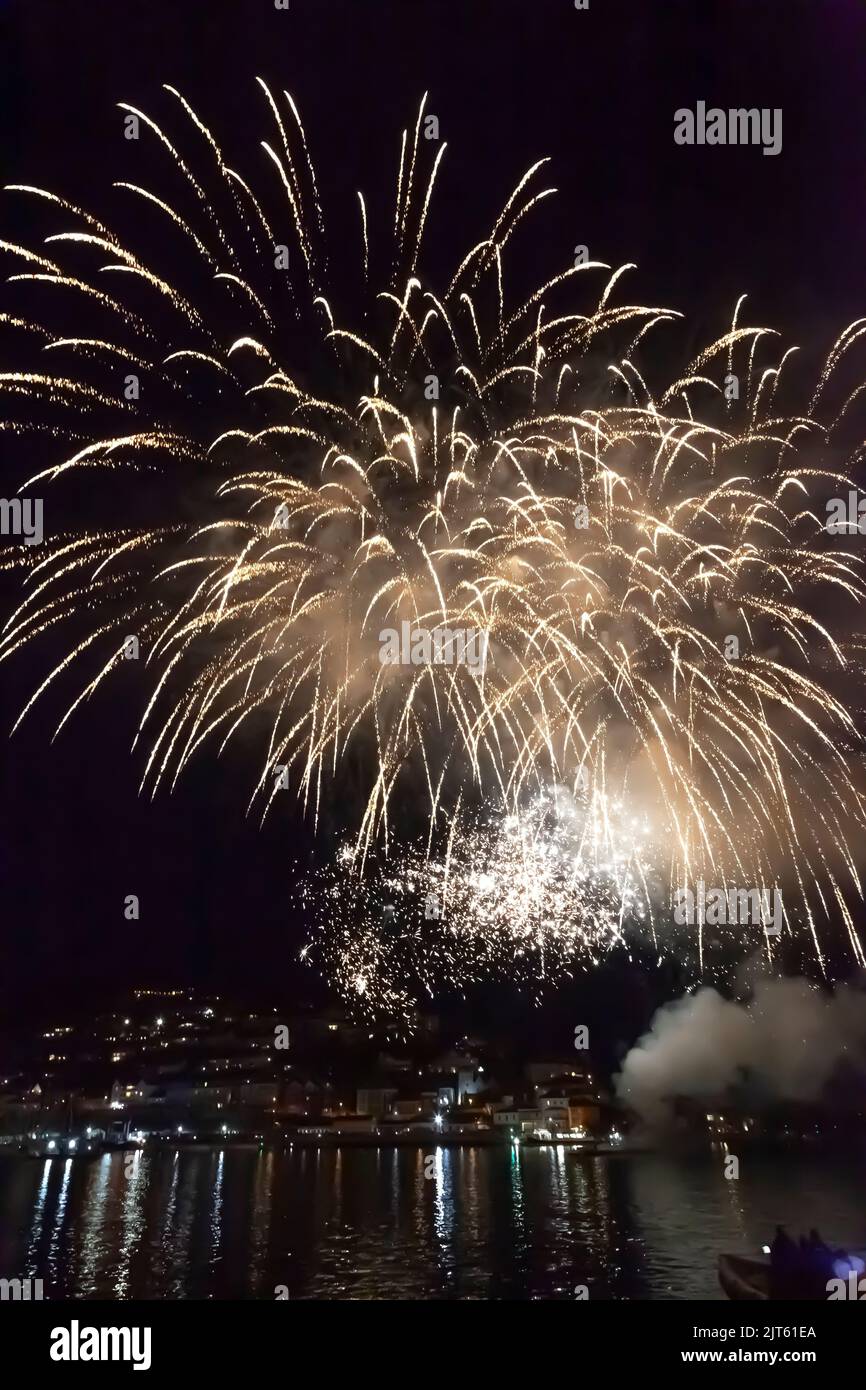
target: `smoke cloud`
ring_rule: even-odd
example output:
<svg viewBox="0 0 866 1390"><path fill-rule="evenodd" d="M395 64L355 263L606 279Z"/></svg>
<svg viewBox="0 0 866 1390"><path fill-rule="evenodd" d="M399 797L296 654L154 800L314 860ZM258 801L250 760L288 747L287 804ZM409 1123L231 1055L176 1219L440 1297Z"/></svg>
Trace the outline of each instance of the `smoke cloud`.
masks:
<svg viewBox="0 0 866 1390"><path fill-rule="evenodd" d="M628 1053L615 1083L618 1095L649 1125L658 1126L671 1118L671 1102L677 1097L718 1098L730 1087L743 1082L767 1100L815 1100L841 1061L866 1070L866 994L857 988L841 986L830 996L801 978L758 980L748 1002L729 1001L709 987L659 1008L648 1031Z"/></svg>

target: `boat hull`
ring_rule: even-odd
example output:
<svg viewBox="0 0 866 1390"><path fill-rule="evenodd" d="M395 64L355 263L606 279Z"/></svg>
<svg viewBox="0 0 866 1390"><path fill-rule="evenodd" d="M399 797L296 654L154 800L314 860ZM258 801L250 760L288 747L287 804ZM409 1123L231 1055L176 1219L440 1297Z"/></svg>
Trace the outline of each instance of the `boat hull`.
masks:
<svg viewBox="0 0 866 1390"><path fill-rule="evenodd" d="M769 1261L749 1257L721 1254L718 1263L719 1281L727 1297L733 1301L769 1301Z"/></svg>

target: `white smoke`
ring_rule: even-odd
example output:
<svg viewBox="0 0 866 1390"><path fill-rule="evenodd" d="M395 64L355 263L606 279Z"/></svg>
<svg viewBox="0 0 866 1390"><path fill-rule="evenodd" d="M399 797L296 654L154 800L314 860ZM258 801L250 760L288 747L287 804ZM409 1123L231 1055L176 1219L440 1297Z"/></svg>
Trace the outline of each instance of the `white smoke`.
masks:
<svg viewBox="0 0 866 1390"><path fill-rule="evenodd" d="M728 1087L745 1079L772 1100L808 1100L817 1098L841 1061L866 1069L866 995L859 989L841 985L831 996L801 978L758 980L747 1003L727 1000L710 987L659 1008L648 1031L627 1054L615 1083L618 1095L649 1125L658 1125L670 1117L670 1104L676 1097L713 1098L721 1096Z"/></svg>

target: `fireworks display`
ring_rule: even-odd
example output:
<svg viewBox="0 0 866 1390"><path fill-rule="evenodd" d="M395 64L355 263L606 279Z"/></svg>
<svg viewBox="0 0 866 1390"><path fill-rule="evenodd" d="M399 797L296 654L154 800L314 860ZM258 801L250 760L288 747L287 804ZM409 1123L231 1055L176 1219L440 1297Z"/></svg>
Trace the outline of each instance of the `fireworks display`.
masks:
<svg viewBox="0 0 866 1390"><path fill-rule="evenodd" d="M850 376L866 323L851 324L834 343L811 397L796 410L782 409L784 353L771 330L746 326L741 299L726 330L659 386L657 340L669 351L678 313L622 300L625 271L580 257L517 302L508 294L507 261L548 196L542 160L524 175L492 226L439 286L422 270L445 143L425 140L425 103L402 140L395 207L385 220L358 193L356 240L339 239L341 281L355 275L357 295L330 288L329 241L311 153L293 100L260 84L267 133L252 182L227 165L215 137L174 88L179 135L123 104L165 160L165 186L117 185L140 219L134 251L101 220L41 188L15 186L6 196L34 199L47 230L40 250L0 242L11 267L2 326L20 367L0 373L7 432L42 463L19 491L45 499L45 543L8 551L6 564L26 567L24 597L3 628L0 657L65 636L22 714L55 685L68 692L59 725L124 666L135 637L146 682L135 745L144 750L142 787L172 786L194 756L241 738L257 760L250 805L261 816L293 788L314 825L331 803L345 805L350 840L309 910L329 931L328 964L346 993L401 1005L410 972L422 988L500 972L523 960L539 975L591 964L631 926L654 932L654 908L678 882L785 886L785 934L801 933L820 963L831 922L841 921L860 964L858 844L866 822L856 701L862 678L862 567L853 541L827 533L825 501L848 493L863 448L854 424L864 388ZM382 660L382 633L405 628L483 634L485 661L450 662L423 641L420 660ZM422 809L427 835L415 849L400 840L406 805ZM172 280L159 269L166 239L174 246Z"/></svg>
<svg viewBox="0 0 866 1390"><path fill-rule="evenodd" d="M410 1019L419 998L432 997L444 987L460 992L473 983L491 979L518 981L533 990L558 981L576 968L589 969L617 945L626 945L626 927L653 929L653 904L659 900L657 853L650 826L602 796L557 789L534 797L520 814L458 813L451 821L442 857L407 846L380 864L373 855L362 876L352 872L354 852L347 844L334 865L307 880L303 889L313 933L301 956L318 962L358 1008Z"/></svg>

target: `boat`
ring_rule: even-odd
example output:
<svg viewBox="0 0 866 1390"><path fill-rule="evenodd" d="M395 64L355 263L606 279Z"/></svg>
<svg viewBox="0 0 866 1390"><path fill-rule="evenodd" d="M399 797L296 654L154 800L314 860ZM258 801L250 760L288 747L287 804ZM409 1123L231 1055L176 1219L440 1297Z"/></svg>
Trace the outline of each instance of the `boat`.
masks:
<svg viewBox="0 0 866 1390"><path fill-rule="evenodd" d="M28 1157L43 1159L60 1158L65 1160L92 1157L96 1151L96 1144L89 1137L65 1134L47 1135L32 1135L25 1146L25 1152Z"/></svg>
<svg viewBox="0 0 866 1390"><path fill-rule="evenodd" d="M520 1137L521 1145L532 1147L563 1147L568 1149L570 1153L594 1155L598 1149L598 1141L588 1136L565 1132L565 1133L539 1130Z"/></svg>
<svg viewBox="0 0 866 1390"><path fill-rule="evenodd" d="M768 1259L730 1254L720 1254L718 1260L718 1271L720 1284L728 1298L734 1301L769 1301L769 1275L770 1267Z"/></svg>
<svg viewBox="0 0 866 1390"><path fill-rule="evenodd" d="M132 1132L130 1120L119 1120L111 1123L102 1136L100 1142L100 1148L103 1153L122 1152L128 1150L137 1150L141 1148L143 1140L141 1134Z"/></svg>
<svg viewBox="0 0 866 1390"><path fill-rule="evenodd" d="M770 1261L767 1256L757 1257L722 1253L718 1258L718 1273L721 1286L728 1298L734 1301L770 1301L773 1297L770 1284ZM804 1287L793 1296L799 1301L826 1301L827 1294L820 1284L814 1285L810 1276L807 1282L812 1288ZM861 1249L848 1252L863 1261L866 1253Z"/></svg>

